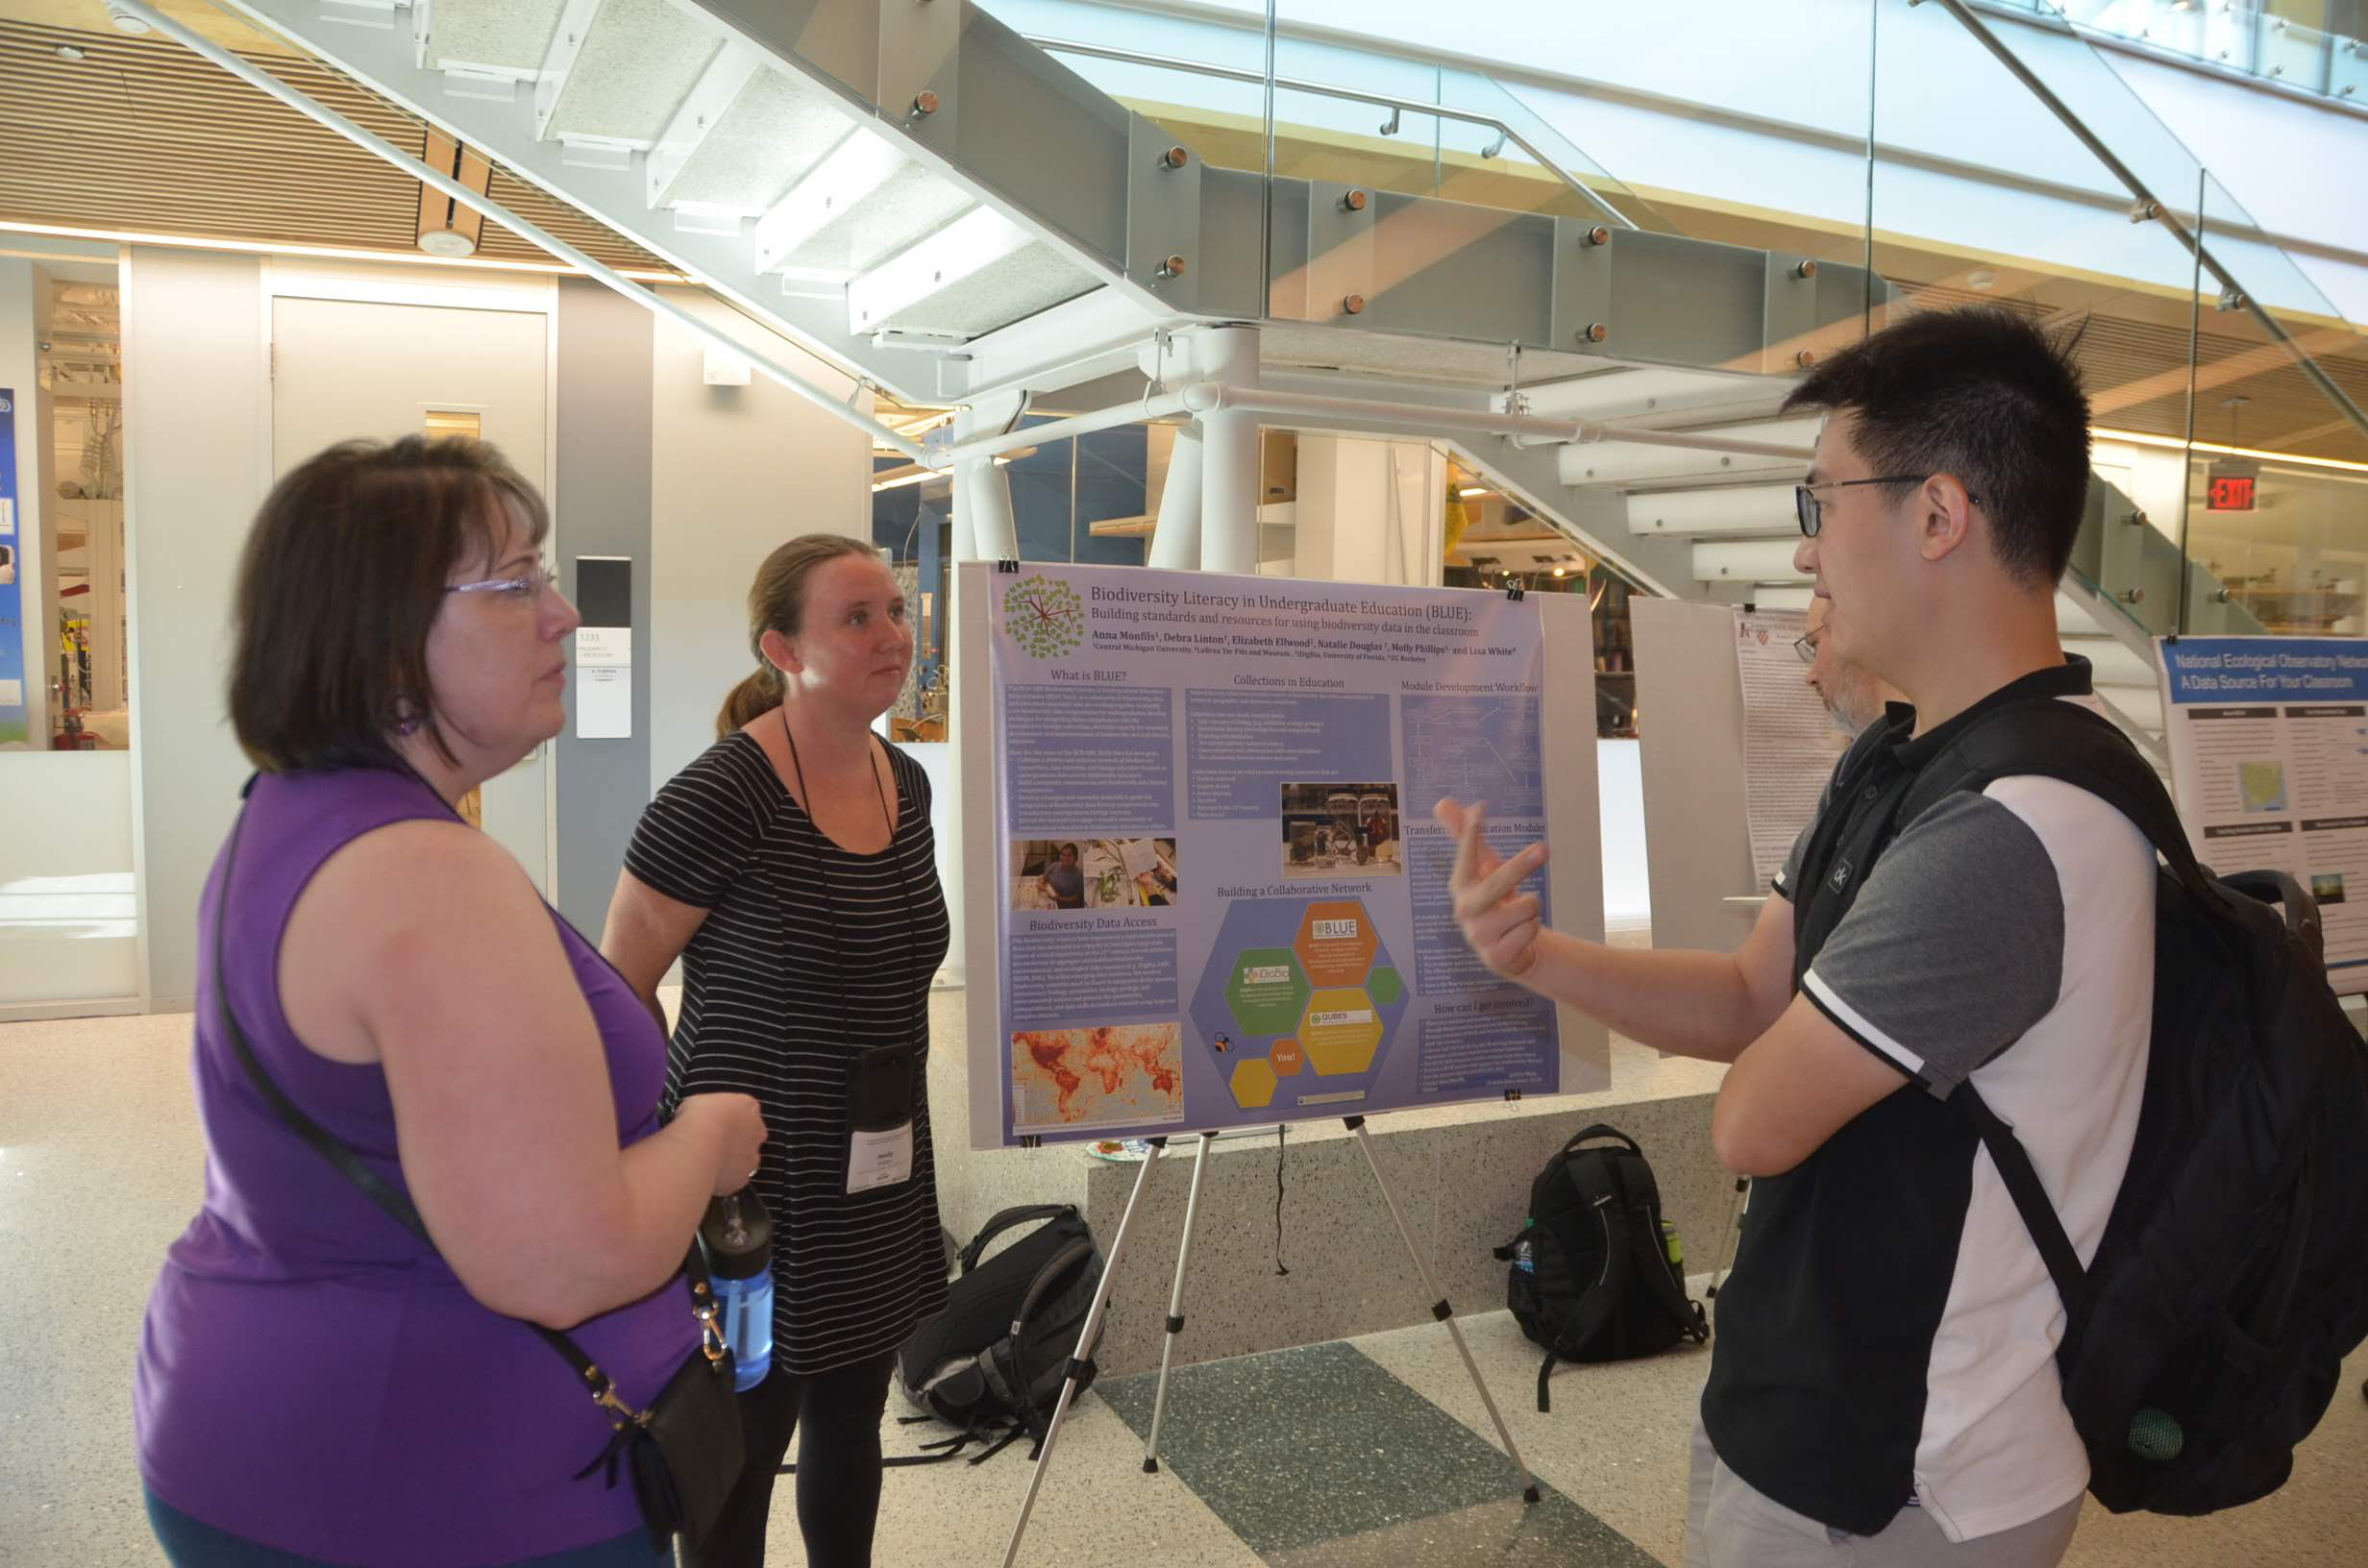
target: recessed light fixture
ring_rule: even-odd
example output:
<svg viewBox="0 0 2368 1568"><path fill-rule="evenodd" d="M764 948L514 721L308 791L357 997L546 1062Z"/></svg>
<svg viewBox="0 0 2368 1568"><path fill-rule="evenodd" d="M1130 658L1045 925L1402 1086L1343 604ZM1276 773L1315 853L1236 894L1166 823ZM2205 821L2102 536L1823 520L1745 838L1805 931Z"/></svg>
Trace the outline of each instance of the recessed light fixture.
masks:
<svg viewBox="0 0 2368 1568"><path fill-rule="evenodd" d="M1459 488L1457 492L1459 499L1469 499L1489 495L1493 493L1490 488L1483 486L1467 486Z"/></svg>
<svg viewBox="0 0 2368 1568"><path fill-rule="evenodd" d="M59 59L69 61L80 61L88 58L86 52L78 46L71 44L61 44L55 47L55 54Z"/></svg>
<svg viewBox="0 0 2368 1568"><path fill-rule="evenodd" d="M110 3L108 8L111 23L117 32L133 36L145 35L151 31L151 24L145 19Z"/></svg>

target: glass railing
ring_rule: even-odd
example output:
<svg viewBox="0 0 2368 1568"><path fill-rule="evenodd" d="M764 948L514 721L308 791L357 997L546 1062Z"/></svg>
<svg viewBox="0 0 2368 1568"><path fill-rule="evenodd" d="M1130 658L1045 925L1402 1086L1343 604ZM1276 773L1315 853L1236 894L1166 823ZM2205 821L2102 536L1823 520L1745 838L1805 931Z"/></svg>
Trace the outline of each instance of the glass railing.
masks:
<svg viewBox="0 0 2368 1568"><path fill-rule="evenodd" d="M1999 0L1999 4L2040 13L2058 12L2084 30L2335 99L2368 103L2368 41L2328 28L2334 20L2326 0L2275 0L2269 6L2219 0Z"/></svg>
<svg viewBox="0 0 2368 1568"><path fill-rule="evenodd" d="M1992 137L1995 165L2025 190L2047 184L2066 194L2045 204L2052 226L2016 220L2043 209L2005 182L1990 188L1991 211L1961 211L1973 230L1998 234L2023 268L1990 267L1918 280L1934 304L1985 295L2082 328L2081 356L2095 412L2097 472L2130 502L2105 523L2097 589L2151 632L2361 633L2368 533L2368 338L2325 294L2276 235L2249 212L2060 12L2022 22L1951 7L1885 4L1878 81L1933 65L1935 49L1955 54L1958 105L2005 102L2017 86L2047 114L2018 119L2026 135ZM1880 94L1870 231L1899 233L1928 212L1930 168L1915 157L1919 127L1950 107L1927 101L1883 110ZM1897 282L1913 263L1896 257L1877 263Z"/></svg>
<svg viewBox="0 0 2368 1568"><path fill-rule="evenodd" d="M1896 286L1893 310L1999 304L2071 336L2095 406L2097 478L2130 502L2093 552L2094 588L2134 627L2158 634L2256 622L2274 630L2361 631L2368 556L2368 340L2289 252L2299 242L2256 220L2080 29L2175 25L2194 48L2244 46L2239 68L2268 75L2287 47L2319 61L2331 85L2359 57L2311 31L2313 17L2237 6L1887 0L1817 8L1814 15L1724 0L1686 24L1635 8L1571 7L1548 35L1499 12L1360 7L1345 0L1205 0L1188 12L1137 0L981 0L988 9L1103 91L1153 120L1213 166L1450 200L1481 211L1468 221L1429 215L1443 257L1490 230L1487 211L1539 213L1712 239L1869 268ZM1690 35L1714 29L1715 51Z"/></svg>

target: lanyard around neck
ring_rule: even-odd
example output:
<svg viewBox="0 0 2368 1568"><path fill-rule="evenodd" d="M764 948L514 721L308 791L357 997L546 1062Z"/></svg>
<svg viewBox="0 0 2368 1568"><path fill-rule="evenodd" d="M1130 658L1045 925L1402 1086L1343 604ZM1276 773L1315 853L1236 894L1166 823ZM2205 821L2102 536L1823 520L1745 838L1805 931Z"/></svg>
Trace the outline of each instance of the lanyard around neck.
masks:
<svg viewBox="0 0 2368 1568"><path fill-rule="evenodd" d="M778 711L797 783L800 806L807 817L813 838L808 847L816 879L822 891L834 961L834 978L839 996L843 1031L852 1038L851 1011L847 996L847 968L842 937L843 926L821 845L825 835L813 811L814 798L803 774L800 752L783 705ZM865 745L865 759L890 837L885 850L896 867L908 953L918 953L919 942L913 915L913 897L900 850L897 845L898 822L892 816L871 752L868 733Z"/></svg>

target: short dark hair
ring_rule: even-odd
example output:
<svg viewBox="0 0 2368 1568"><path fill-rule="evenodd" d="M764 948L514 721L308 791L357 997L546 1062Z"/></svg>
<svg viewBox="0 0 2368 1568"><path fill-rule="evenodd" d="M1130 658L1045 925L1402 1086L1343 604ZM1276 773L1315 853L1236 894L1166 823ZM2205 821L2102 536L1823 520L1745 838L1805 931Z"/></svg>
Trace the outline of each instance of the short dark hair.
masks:
<svg viewBox="0 0 2368 1568"><path fill-rule="evenodd" d="M257 514L239 567L229 704L234 735L256 768L271 772L396 764L389 735L407 718L417 717L439 752L453 760L434 713L425 648L452 574L465 561L481 558L489 568L504 535L504 507L514 508L538 548L549 532L549 513L541 498L494 448L478 440L408 436L388 444L354 441L329 448L290 472L270 492Z"/></svg>
<svg viewBox="0 0 2368 1568"><path fill-rule="evenodd" d="M1788 397L1783 408L1849 410L1855 417L1854 445L1878 475L1952 475L1980 499L1997 558L2010 575L2028 584L2053 583L2063 573L2083 519L2089 481L2089 407L2072 354L2080 333L2053 339L2033 322L1999 306L1918 312L1834 355Z"/></svg>

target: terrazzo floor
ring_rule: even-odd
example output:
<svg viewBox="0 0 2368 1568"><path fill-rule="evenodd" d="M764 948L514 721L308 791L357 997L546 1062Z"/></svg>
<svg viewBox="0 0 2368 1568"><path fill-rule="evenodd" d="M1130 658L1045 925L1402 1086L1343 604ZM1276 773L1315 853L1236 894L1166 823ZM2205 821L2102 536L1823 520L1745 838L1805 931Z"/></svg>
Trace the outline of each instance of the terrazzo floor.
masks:
<svg viewBox="0 0 2368 1568"><path fill-rule="evenodd" d="M1689 1420L1708 1361L1704 1351L1556 1373L1552 1415L1534 1410L1536 1353L1499 1311L1464 1320L1473 1355L1542 1491L1539 1505L1523 1506L1517 1479L1443 1330L1431 1324L1178 1370L1163 1433L1161 1472L1142 1473L1153 1375L1109 1381L1084 1397L1065 1428L1020 1557L1026 1564L1169 1563L1215 1568L1560 1564L1574 1568L1642 1568L1680 1561ZM0 1025L0 1563L12 1568L147 1568L163 1560L146 1531L131 1455L129 1377L139 1319L159 1258L197 1203L203 1164L187 1088L185 1016ZM2368 1352L2359 1353L2284 1489L2258 1505L2200 1520L2107 1516L2091 1506L2066 1560L2068 1568L2352 1568L2368 1559ZM1029 1475L1023 1449L985 1461L890 1471L875 1560L884 1568L999 1563ZM790 1486L777 1491L772 1564L802 1564ZM900 1426L895 1398L883 1433L890 1453L916 1452L930 1429Z"/></svg>

